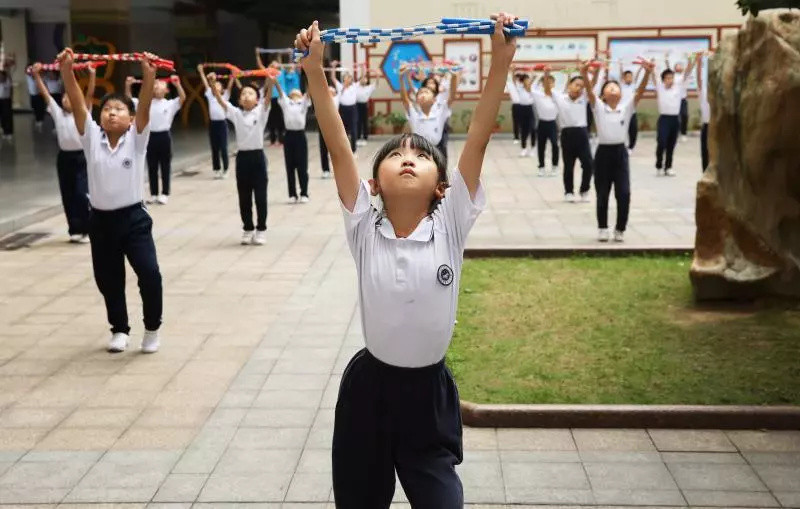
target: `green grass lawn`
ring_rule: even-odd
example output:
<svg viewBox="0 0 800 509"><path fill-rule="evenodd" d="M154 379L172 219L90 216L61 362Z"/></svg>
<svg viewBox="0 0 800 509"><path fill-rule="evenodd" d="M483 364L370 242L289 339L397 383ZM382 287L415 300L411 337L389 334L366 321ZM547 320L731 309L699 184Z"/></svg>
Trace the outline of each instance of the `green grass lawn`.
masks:
<svg viewBox="0 0 800 509"><path fill-rule="evenodd" d="M685 257L631 257L627 258L509 259L466 260L461 281L458 322L448 357L463 399L480 403L717 404L800 404L800 308L756 306L720 309L697 308L693 301L688 274L690 259Z"/></svg>

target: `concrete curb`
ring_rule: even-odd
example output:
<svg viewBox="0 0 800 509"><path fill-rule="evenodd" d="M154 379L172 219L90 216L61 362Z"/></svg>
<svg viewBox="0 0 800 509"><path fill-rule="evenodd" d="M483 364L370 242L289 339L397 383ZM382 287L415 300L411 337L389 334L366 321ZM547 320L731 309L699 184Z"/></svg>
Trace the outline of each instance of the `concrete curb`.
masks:
<svg viewBox="0 0 800 509"><path fill-rule="evenodd" d="M751 429L800 430L800 406L716 406L694 405L523 405L477 404L461 400L461 409L463 424L473 427L534 428L645 428L690 429Z"/></svg>
<svg viewBox="0 0 800 509"><path fill-rule="evenodd" d="M611 245L585 246L575 245L577 246L527 246L513 247L493 246L465 248L464 258L560 258L579 255L583 256L614 257L637 255L691 255L695 249L690 246L615 246Z"/></svg>

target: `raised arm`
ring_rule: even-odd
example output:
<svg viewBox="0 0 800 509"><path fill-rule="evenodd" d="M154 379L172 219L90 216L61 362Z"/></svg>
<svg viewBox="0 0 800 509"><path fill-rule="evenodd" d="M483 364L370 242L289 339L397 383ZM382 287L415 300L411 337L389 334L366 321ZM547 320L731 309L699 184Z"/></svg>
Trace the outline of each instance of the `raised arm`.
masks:
<svg viewBox="0 0 800 509"><path fill-rule="evenodd" d="M186 99L186 93L181 83L180 77L176 75L171 75L170 79L172 83L176 88L178 93L178 97L181 105L183 105Z"/></svg>
<svg viewBox="0 0 800 509"><path fill-rule="evenodd" d="M340 62L337 60L333 60L331 63L331 67L329 75L331 81L338 90L342 86L338 79L336 75L338 66Z"/></svg>
<svg viewBox="0 0 800 509"><path fill-rule="evenodd" d="M695 60L689 59L687 66L684 72L683 78L683 86L688 88L688 85L691 74L694 68Z"/></svg>
<svg viewBox="0 0 800 509"><path fill-rule="evenodd" d="M208 74L207 78L209 85L210 83L209 89L217 101L222 107L223 111L227 112L228 108L228 103L221 95L217 89L214 85L216 82L216 74L213 72Z"/></svg>
<svg viewBox="0 0 800 509"><path fill-rule="evenodd" d="M278 81L277 80L273 83L276 88L279 96L282 97L286 97L286 94L285 94L283 89Z"/></svg>
<svg viewBox="0 0 800 509"><path fill-rule="evenodd" d="M400 81L401 101L406 113L410 112L411 105L411 101L409 97L408 89L405 77L407 76L408 69L401 71L400 77Z"/></svg>
<svg viewBox="0 0 800 509"><path fill-rule="evenodd" d="M704 83L703 82L703 57L702 53L698 53L695 55L696 69L698 89L702 92Z"/></svg>
<svg viewBox="0 0 800 509"><path fill-rule="evenodd" d="M49 91L43 81L40 74L41 70L41 64L37 62L32 67L31 72L32 76L35 81L38 90L40 94L43 98L46 105L49 105L51 97Z"/></svg>
<svg viewBox="0 0 800 509"><path fill-rule="evenodd" d="M274 79L269 76L266 76L264 85L262 89L263 106L264 110L268 110L271 106L271 102L272 90L274 86L278 86L278 80Z"/></svg>
<svg viewBox="0 0 800 509"><path fill-rule="evenodd" d="M586 94L591 105L594 107L596 100L595 87L597 80L598 71L594 76L593 80L591 81L592 85L588 87L585 87ZM590 83L589 78L589 62L587 61L581 64L579 68L582 77L585 83Z"/></svg>
<svg viewBox="0 0 800 509"><path fill-rule="evenodd" d="M66 48L58 55L57 59L60 64L60 69L62 80L64 84L65 92L69 98L72 106L74 119L78 133L83 137L86 120L88 113L82 92L73 71L73 53L71 48Z"/></svg>
<svg viewBox="0 0 800 509"><path fill-rule="evenodd" d="M202 83L205 89L208 90L209 88L209 84L204 72L204 65L202 64L198 64L197 69L197 71L200 77Z"/></svg>
<svg viewBox="0 0 800 509"><path fill-rule="evenodd" d="M132 76L127 76L125 80L125 94L127 97L132 98L132 86L135 80Z"/></svg>
<svg viewBox="0 0 800 509"><path fill-rule="evenodd" d="M150 59L155 56L149 53L145 53L146 58L141 61L142 71L142 82L139 93L139 103L136 111L136 115L135 119L137 132L141 134L145 129L149 123L150 117L150 106L152 101L156 70L155 66Z"/></svg>
<svg viewBox="0 0 800 509"><path fill-rule="evenodd" d="M639 71L637 71L637 77L639 72L643 69L645 70L645 77L641 81L636 91L634 98L634 106L638 105L646 90L648 85L648 81L650 78L650 76L653 72L655 67L654 63L649 63L643 64Z"/></svg>
<svg viewBox="0 0 800 509"><path fill-rule="evenodd" d="M91 109L93 102L96 85L96 70L94 66L88 67L89 79L85 97L86 106Z"/></svg>
<svg viewBox="0 0 800 509"><path fill-rule="evenodd" d="M458 167L473 200L477 191L486 150L492 132L503 95L504 87L509 67L513 59L516 48L515 38L506 38L503 31L504 25L512 24L517 17L502 12L491 17L495 22L495 29L491 39L492 54L490 69L485 87L472 118L464 147L459 162Z"/></svg>
<svg viewBox="0 0 800 509"><path fill-rule="evenodd" d="M451 80L450 87L447 100L447 104L448 108L451 108L454 101L456 91L460 78L460 73L454 71L451 75Z"/></svg>
<svg viewBox="0 0 800 509"><path fill-rule="evenodd" d="M303 29L296 37L295 46L298 50L310 52L303 63L307 78L309 92L313 100L318 123L332 160L334 175L340 199L347 210L353 211L359 191L359 177L357 167L344 126L330 95L322 66L322 57L324 46L320 39L318 22L314 21L308 29Z"/></svg>
<svg viewBox="0 0 800 509"><path fill-rule="evenodd" d="M542 79L542 83L545 95L552 96L552 84L550 79L551 75L549 67L545 67L545 71Z"/></svg>
<svg viewBox="0 0 800 509"><path fill-rule="evenodd" d="M231 72L229 76L228 82L226 87L226 91L229 97L230 97L231 92L235 82L237 81L235 78L233 73Z"/></svg>
<svg viewBox="0 0 800 509"><path fill-rule="evenodd" d="M258 47L254 47L255 53L255 58L256 64L259 69L266 69L262 61Z"/></svg>

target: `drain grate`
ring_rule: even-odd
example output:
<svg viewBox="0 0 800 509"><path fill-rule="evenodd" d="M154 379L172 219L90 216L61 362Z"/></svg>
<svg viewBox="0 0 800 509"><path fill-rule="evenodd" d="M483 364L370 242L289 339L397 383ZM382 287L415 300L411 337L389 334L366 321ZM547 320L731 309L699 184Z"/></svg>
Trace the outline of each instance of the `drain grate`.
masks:
<svg viewBox="0 0 800 509"><path fill-rule="evenodd" d="M11 251L17 250L21 248L30 247L33 243L49 236L49 233L37 232L18 232L0 239L0 249Z"/></svg>

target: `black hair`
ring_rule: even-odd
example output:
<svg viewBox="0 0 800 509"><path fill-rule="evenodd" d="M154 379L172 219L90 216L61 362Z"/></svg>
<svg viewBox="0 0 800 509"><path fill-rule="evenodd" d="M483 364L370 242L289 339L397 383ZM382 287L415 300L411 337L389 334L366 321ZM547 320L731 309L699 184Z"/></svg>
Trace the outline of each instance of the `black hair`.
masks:
<svg viewBox="0 0 800 509"><path fill-rule="evenodd" d="M439 149L427 139L420 135L411 133L407 133L393 137L382 146L375 155L373 162L372 178L377 180L380 164L394 151L408 144L409 148L420 151L430 156L437 168L438 173L439 183L444 183L447 188L449 185L446 161L443 155ZM431 204L429 211L430 214L435 210L438 205L439 201L435 199Z"/></svg>
<svg viewBox="0 0 800 509"><path fill-rule="evenodd" d="M426 85L430 81L432 81L434 86L433 89L434 95L438 95L439 93L439 83L432 77L434 76L429 76L425 78L424 78L421 83L421 87L431 88Z"/></svg>
<svg viewBox="0 0 800 509"><path fill-rule="evenodd" d="M634 73L630 70L627 70L623 72L623 76L631 75Z"/></svg>
<svg viewBox="0 0 800 509"><path fill-rule="evenodd" d="M255 82L249 81L251 82L247 82L243 83L241 88L239 92L239 96L241 93L245 88L249 88L253 90L256 94L257 99L259 99L261 94L260 93L260 88Z"/></svg>
<svg viewBox="0 0 800 509"><path fill-rule="evenodd" d="M132 99L123 93L119 92L111 92L102 97L100 101L99 107L99 111L103 112L102 111L107 102L113 100L121 102L126 106L131 116L135 115L136 109L135 104Z"/></svg>
<svg viewBox="0 0 800 509"><path fill-rule="evenodd" d="M579 80L583 81L583 77L581 76L574 76L569 80L569 84L571 84L576 81Z"/></svg>
<svg viewBox="0 0 800 509"><path fill-rule="evenodd" d="M620 85L618 81L614 80L607 80L603 85L601 89L600 96L602 98L604 94L606 87L611 84L615 84L619 87Z"/></svg>
<svg viewBox="0 0 800 509"><path fill-rule="evenodd" d="M666 77L671 75L674 76L675 72L671 69L665 69L661 74L661 80L663 81Z"/></svg>
<svg viewBox="0 0 800 509"><path fill-rule="evenodd" d="M515 80L519 81L520 83L524 79L525 75L524 73L516 73L514 76Z"/></svg>

